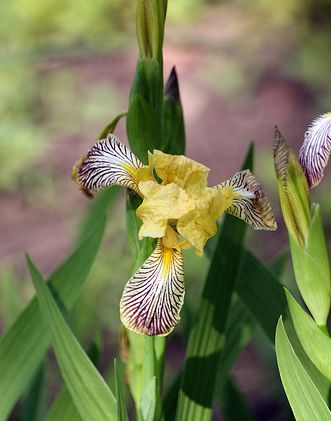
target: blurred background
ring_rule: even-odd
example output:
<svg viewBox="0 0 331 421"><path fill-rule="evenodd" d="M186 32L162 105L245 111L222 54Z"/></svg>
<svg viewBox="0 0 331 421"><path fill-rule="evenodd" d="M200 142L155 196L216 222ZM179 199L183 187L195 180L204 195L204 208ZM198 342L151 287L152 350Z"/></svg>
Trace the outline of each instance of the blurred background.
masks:
<svg viewBox="0 0 331 421"><path fill-rule="evenodd" d="M135 2L131 0L81 0L55 1L3 0L1 4L0 25L0 234L0 333L6 329L34 293L25 268L23 251L28 251L46 278L71 250L81 221L90 204L70 179L71 166L95 140L105 125L119 112L126 109L137 56L135 36ZM255 173L271 200L279 225L277 233L254 233L249 229L248 243L261 258L269 262L286 244L287 239L280 216L273 165L272 147L274 125L277 124L297 153L308 124L316 115L330 110L331 96L330 72L331 4L330 0L228 1L206 0L169 0L164 51L165 79L174 64L177 70L186 125L188 156L205 164L211 169L210 184L215 184L232 176L240 167L249 143L254 140L256 147ZM118 306L123 287L131 272L132 262L125 235L125 205L123 195L113 212L102 248L83 294L72 317L72 325L78 337L87 344L94 331L101 331L109 361L118 354L119 311ZM260 420L286 420L290 413L279 382L273 350L258 331L254 341L244 352L234 368L234 376L256 418ZM190 250L186 256L187 293L181 323L169 339L167 380L173 377L183 358L189 325L196 307L208 264L207 258L197 258ZM331 227L331 205L328 192L329 183L326 179L312 197L321 202L325 226L329 234ZM53 400L61 383L51 357L45 401ZM125 142L125 127L121 122L116 133ZM284 282L292 286L290 266L284 275ZM216 408L215 419L221 418Z"/></svg>

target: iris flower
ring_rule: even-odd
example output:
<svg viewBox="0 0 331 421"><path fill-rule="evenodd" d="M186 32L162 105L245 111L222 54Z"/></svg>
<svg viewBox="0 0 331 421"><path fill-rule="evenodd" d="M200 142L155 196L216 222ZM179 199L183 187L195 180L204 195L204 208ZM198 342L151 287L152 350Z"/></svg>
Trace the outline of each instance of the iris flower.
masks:
<svg viewBox="0 0 331 421"><path fill-rule="evenodd" d="M99 141L92 146L84 157L74 167L73 178L84 191L99 191L114 185L120 185L134 191L143 199L135 213L142 222L139 232L139 238L148 237L157 239L156 246L153 252L126 284L120 303L120 318L125 327L137 333L148 335L168 335L180 320L179 314L184 301L184 272L182 250L193 246L198 256L203 255L203 249L208 239L217 233L217 221L224 212L237 216L258 230L276 230L276 224L270 205L259 184L249 170L238 172L230 179L214 187L207 186L209 168L184 156L170 155L155 149L148 157L149 161L147 167L123 144L112 133L106 138Z"/></svg>
<svg viewBox="0 0 331 421"><path fill-rule="evenodd" d="M324 176L324 170L328 162L331 150L331 112L318 116L309 126L305 134L304 141L299 154L299 161L304 171L310 188L316 187L320 182Z"/></svg>

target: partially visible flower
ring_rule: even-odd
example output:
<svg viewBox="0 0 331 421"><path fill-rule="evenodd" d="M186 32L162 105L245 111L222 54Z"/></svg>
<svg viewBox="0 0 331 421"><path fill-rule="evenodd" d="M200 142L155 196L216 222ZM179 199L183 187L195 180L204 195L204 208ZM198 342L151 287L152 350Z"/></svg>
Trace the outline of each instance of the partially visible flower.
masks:
<svg viewBox="0 0 331 421"><path fill-rule="evenodd" d="M238 172L230 179L214 187L208 187L207 183L209 168L182 155L169 155L157 150L149 154L149 166L144 166L133 153L114 136L110 135L92 146L85 157L74 167L73 177L81 188L86 191L98 191L116 184L130 188L140 195L143 200L136 213L142 222L138 238L149 237L157 239L156 248L141 267L126 284L121 300L120 309L121 320L127 328L141 334L154 335L168 335L180 319L179 315L184 299L184 275L182 249L189 247L194 247L198 255L202 255L204 246L209 238L216 234L218 219L225 211L246 221L255 229L276 230L276 223L270 205L259 184L249 170Z"/></svg>
<svg viewBox="0 0 331 421"><path fill-rule="evenodd" d="M304 171L310 188L316 187L322 179L324 175L324 170L328 162L331 150L331 113L329 112L317 117L311 124L305 134L304 141L299 154L299 161Z"/></svg>
<svg viewBox="0 0 331 421"><path fill-rule="evenodd" d="M302 168L297 158L288 145L284 137L277 128L275 132L274 153L275 168L278 181L279 198L284 219L288 232L294 272L297 284L303 299L314 319L319 326L325 326L330 311L330 274L328 254L324 236L319 205L314 205L310 208L308 180L311 186L317 185L323 174L323 167L318 168L322 161L321 142L327 140L328 134L319 123L317 118L306 134L306 139L300 153L302 159L311 166ZM324 164L328 157L324 156Z"/></svg>

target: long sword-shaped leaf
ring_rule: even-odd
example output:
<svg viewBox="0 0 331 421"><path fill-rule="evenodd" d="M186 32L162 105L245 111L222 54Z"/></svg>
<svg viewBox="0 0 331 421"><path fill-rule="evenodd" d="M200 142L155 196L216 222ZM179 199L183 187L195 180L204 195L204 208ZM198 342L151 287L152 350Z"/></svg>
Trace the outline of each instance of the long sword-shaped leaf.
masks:
<svg viewBox="0 0 331 421"><path fill-rule="evenodd" d="M46 421L81 421L82 419L79 414L68 390L65 385L53 403L46 416ZM87 353L88 356L96 367L100 356L98 340L95 340L90 346Z"/></svg>
<svg viewBox="0 0 331 421"><path fill-rule="evenodd" d="M195 323L190 334L177 409L176 420L210 420L217 373L217 367L221 353L224 348L225 336L225 329L233 293L242 255L242 246L246 229L245 224L227 215L224 221L218 243L214 252ZM244 167L252 167L253 151L252 146L248 153Z"/></svg>
<svg viewBox="0 0 331 421"><path fill-rule="evenodd" d="M71 331L64 318L53 297L36 268L28 257L27 262L32 280L36 290L39 307L44 320L61 373L75 405L81 417L85 421L95 421L116 420L116 402L115 398L102 377L88 357Z"/></svg>
<svg viewBox="0 0 331 421"><path fill-rule="evenodd" d="M76 407L73 402L72 398L67 388L65 388L55 402L47 416L46 421L82 421L82 419L78 412Z"/></svg>
<svg viewBox="0 0 331 421"><path fill-rule="evenodd" d="M45 326L41 318L39 309L36 299L33 299L2 338L0 342L0 420L5 420L17 400L31 379L40 364L49 344ZM68 311L72 308L85 282L99 248L105 227L104 212L99 214L99 221L94 226L94 231L73 253L60 268L56 270L49 280L49 284L53 292Z"/></svg>
<svg viewBox="0 0 331 421"><path fill-rule="evenodd" d="M238 281L236 287L236 292L241 300L258 323L262 328L272 343L274 342L274 338L277 322L281 314L285 314L287 307L286 297L282 286L278 281L276 276L261 262L250 252L246 250L244 254L242 267L238 277Z"/></svg>
<svg viewBox="0 0 331 421"><path fill-rule="evenodd" d="M230 371L236 361L239 357L242 351L251 340L254 332L254 322L241 302L238 300L232 305L226 330L226 339L224 349L221 355L220 361L217 370L217 378L215 388L214 398L219 400L229 376Z"/></svg>
<svg viewBox="0 0 331 421"><path fill-rule="evenodd" d="M287 300L289 305L291 315L296 332L297 335L306 353L314 364L327 379L331 382L331 339L324 333L320 329L310 316L305 312L288 291L286 291Z"/></svg>
<svg viewBox="0 0 331 421"><path fill-rule="evenodd" d="M281 317L277 325L276 336L276 352L279 369L283 385L293 412L297 421L329 421L331 418L331 412L311 379L305 370L294 350L284 328Z"/></svg>
<svg viewBox="0 0 331 421"><path fill-rule="evenodd" d="M276 277L274 273L270 270L249 251L245 251L242 267L236 287L236 291L239 297L255 320L262 329L273 345L274 343L274 337L278 320L281 315L287 315L289 311L285 295L284 289ZM327 381L310 361L307 355L304 351L296 335L293 325L290 321L285 320L287 332L297 355L317 388L322 397L326 400L328 392L329 386Z"/></svg>
<svg viewBox="0 0 331 421"><path fill-rule="evenodd" d="M125 403L123 387L123 372L122 374L119 366L116 360L114 360L115 383L115 390L117 406L117 421L128 421L128 416L126 407Z"/></svg>

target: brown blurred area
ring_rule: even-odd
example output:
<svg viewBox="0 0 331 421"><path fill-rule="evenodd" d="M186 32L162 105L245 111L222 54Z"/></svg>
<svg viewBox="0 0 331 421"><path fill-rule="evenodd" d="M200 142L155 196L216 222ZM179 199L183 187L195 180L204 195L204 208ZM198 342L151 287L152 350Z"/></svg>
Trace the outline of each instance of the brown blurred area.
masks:
<svg viewBox="0 0 331 421"><path fill-rule="evenodd" d="M66 5L49 0L42 4L16 0L5 3L2 16L0 68L0 158L1 171L0 180L0 279L2 330L8 325L33 292L25 271L24 252L28 251L43 274L48 276L71 250L81 221L90 203L70 179L72 165L95 140L103 128L117 113L126 109L137 56L134 29L134 2L102 1L86 10L78 0L72 0ZM166 79L172 67L176 66L185 118L188 156L210 167L210 185L215 184L232 176L240 167L250 142L254 140L256 155L255 173L271 200L279 225L278 233L249 233L249 243L259 255L268 261L286 244L287 238L280 215L273 165L272 150L274 125L279 127L294 150L298 151L308 124L316 115L330 110L331 97L330 72L330 3L326 1L296 0L273 2L265 1L196 1L170 1L164 48L164 70ZM79 324L81 331L107 325L116 333L119 325L117 309L120 294L131 268L130 257L125 239L124 203L122 199L112 215L101 257L80 305L88 314L96 314L97 321L87 322L88 315ZM244 352L242 364L234 370L238 380L258 408L275 398L268 396L262 404L257 392L271 379L263 373L263 366L252 346ZM199 288L207 265L205 260L196 263L187 271ZM326 181L314 198L324 204L325 213L331 210ZM117 136L126 143L125 123L121 122L116 132ZM186 300L193 309L198 298L193 293ZM326 227L329 233L331 220L325 215ZM175 338L179 343L180 355L184 340ZM273 416L269 415L262 419L282 419ZM92 298L86 310L88 293ZM257 376L252 371L252 367L260 370Z"/></svg>

